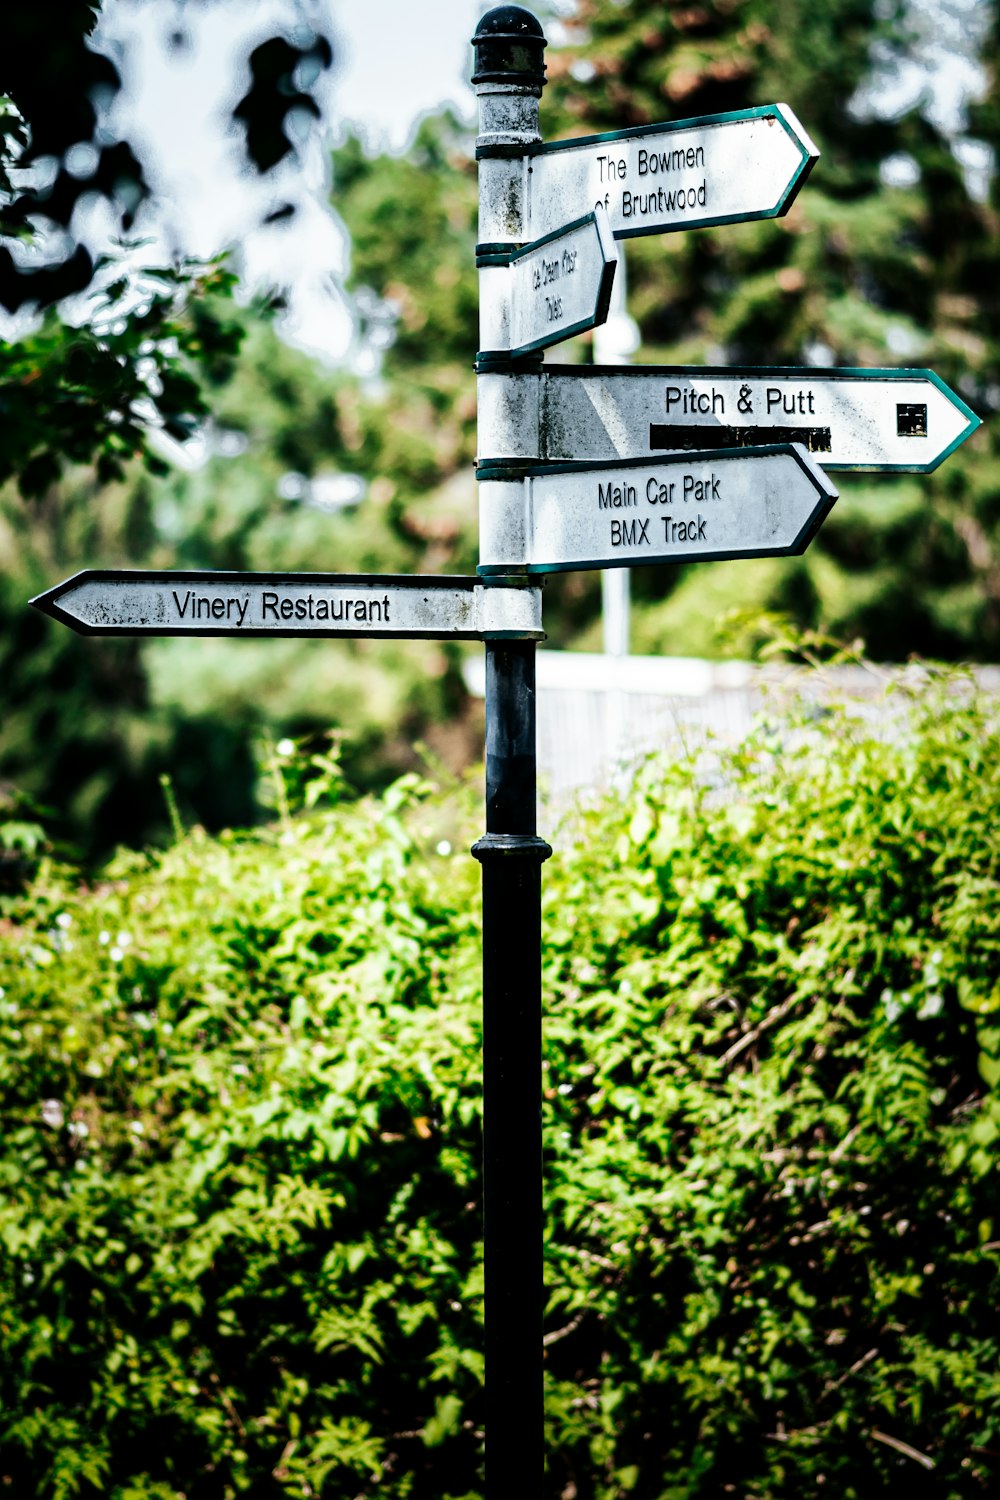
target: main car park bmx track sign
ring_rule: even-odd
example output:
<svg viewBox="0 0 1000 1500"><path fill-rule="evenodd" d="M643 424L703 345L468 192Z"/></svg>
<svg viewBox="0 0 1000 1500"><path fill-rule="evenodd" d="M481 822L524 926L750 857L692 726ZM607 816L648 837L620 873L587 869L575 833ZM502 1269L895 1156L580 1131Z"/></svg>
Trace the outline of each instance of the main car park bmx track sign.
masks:
<svg viewBox="0 0 1000 1500"><path fill-rule="evenodd" d="M538 372L480 375L481 449L489 460L584 461L631 460L657 452L749 448L780 443L801 443L825 469L930 472L981 424L969 407L931 370L788 367L619 367L550 365Z"/></svg>
<svg viewBox="0 0 1000 1500"><path fill-rule="evenodd" d="M113 635L291 637L298 636L542 640L540 589L528 587L484 585L475 578L437 576L282 574L110 571L86 570L31 600L34 606L82 634Z"/></svg>
<svg viewBox="0 0 1000 1500"><path fill-rule="evenodd" d="M838 497L836 489L800 446L786 445L739 452L701 453L628 463L533 466L513 473L508 466L480 470L480 573L502 574L519 568L534 574L565 570L801 553Z"/></svg>
<svg viewBox="0 0 1000 1500"><path fill-rule="evenodd" d="M529 158L526 230L531 240L550 234L598 203L606 208L616 239L778 216L785 212L820 154L790 108L783 103L740 111L543 144Z"/></svg>

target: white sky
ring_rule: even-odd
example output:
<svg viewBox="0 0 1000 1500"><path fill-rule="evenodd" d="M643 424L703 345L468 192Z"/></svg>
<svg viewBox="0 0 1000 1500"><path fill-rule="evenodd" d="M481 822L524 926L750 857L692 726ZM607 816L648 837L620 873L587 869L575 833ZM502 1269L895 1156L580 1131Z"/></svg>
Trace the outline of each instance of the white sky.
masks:
<svg viewBox="0 0 1000 1500"><path fill-rule="evenodd" d="M338 118L358 122L393 146L404 145L415 116L447 100L471 115L474 98L468 79L471 50L468 44L483 11L490 6L474 0L372 0L337 0L333 9L341 43L332 101Z"/></svg>

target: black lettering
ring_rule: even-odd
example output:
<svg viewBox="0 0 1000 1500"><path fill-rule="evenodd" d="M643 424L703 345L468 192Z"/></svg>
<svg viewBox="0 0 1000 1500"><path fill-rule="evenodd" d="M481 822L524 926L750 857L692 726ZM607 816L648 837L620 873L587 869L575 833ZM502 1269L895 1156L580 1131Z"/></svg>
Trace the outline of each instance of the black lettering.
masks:
<svg viewBox="0 0 1000 1500"><path fill-rule="evenodd" d="M645 519L636 518L626 521L612 521L612 545L636 547L644 543L648 543L648 529L650 517Z"/></svg>
<svg viewBox="0 0 1000 1500"><path fill-rule="evenodd" d="M262 595L262 618L266 620L268 616L268 611L271 610L276 621L278 618L277 608L278 604L278 594L273 592L265 591Z"/></svg>

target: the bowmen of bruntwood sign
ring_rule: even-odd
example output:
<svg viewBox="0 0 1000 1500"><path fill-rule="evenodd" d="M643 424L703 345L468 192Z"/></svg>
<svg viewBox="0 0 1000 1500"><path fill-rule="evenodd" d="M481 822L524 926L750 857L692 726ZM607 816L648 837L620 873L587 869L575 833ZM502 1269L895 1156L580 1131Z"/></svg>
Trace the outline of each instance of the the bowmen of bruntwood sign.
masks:
<svg viewBox="0 0 1000 1500"><path fill-rule="evenodd" d="M526 233L533 239L553 232L599 202L607 211L615 237L621 238L777 216L785 213L819 154L791 109L783 103L740 111L543 144L528 155Z"/></svg>
<svg viewBox="0 0 1000 1500"><path fill-rule="evenodd" d="M83 634L182 636L275 636L489 639L543 639L540 590L536 587L485 585L476 578L435 576L108 571L90 570L79 573L31 601L38 609Z"/></svg>
<svg viewBox="0 0 1000 1500"><path fill-rule="evenodd" d="M479 269L496 268L482 277L488 297L483 310L482 335L489 347L479 354L480 363L494 353L502 353L509 359L539 350L606 322L618 255L606 210L602 206L546 237L513 251L477 253Z"/></svg>
<svg viewBox="0 0 1000 1500"><path fill-rule="evenodd" d="M480 375L480 448L485 460L594 461L637 458L661 451L745 448L785 442L800 442L825 468L920 472L931 471L981 424L972 410L930 370L787 367L619 367L551 365L537 372Z"/></svg>
<svg viewBox="0 0 1000 1500"><path fill-rule="evenodd" d="M523 569L531 573L681 561L796 554L803 551L838 496L835 488L800 446L786 445L739 452L674 456L655 461L593 465L543 465L514 471L508 466L480 469L480 573L502 573Z"/></svg>

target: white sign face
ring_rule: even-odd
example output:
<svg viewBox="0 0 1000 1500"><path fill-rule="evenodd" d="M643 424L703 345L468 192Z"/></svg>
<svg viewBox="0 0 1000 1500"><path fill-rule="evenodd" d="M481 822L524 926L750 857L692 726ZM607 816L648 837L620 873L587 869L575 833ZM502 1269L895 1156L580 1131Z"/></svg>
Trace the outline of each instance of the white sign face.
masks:
<svg viewBox="0 0 1000 1500"><path fill-rule="evenodd" d="M496 330L496 349L515 357L547 347L605 322L619 255L603 205L558 232L511 253L479 257L480 264L509 267L507 284L502 290L496 281L484 281L484 296L509 304L509 327L503 328L502 317ZM486 309L485 329L494 331Z"/></svg>
<svg viewBox="0 0 1000 1500"><path fill-rule="evenodd" d="M545 144L529 161L527 234L538 239L600 203L606 208L616 239L782 215L820 154L787 104L776 105Z"/></svg>
<svg viewBox="0 0 1000 1500"><path fill-rule="evenodd" d="M801 447L790 446L743 453L696 454L635 463L534 467L521 477L509 477L502 468L480 469L480 573L504 572L521 567L532 573L681 561L700 561L768 555L792 555L803 551L837 497L837 492Z"/></svg>
<svg viewBox="0 0 1000 1500"><path fill-rule="evenodd" d="M497 459L601 461L639 458L661 451L742 450L768 444L799 442L824 468L924 472L932 470L980 425L979 419L939 377L927 370L785 368L711 368L547 366L540 373L506 376L507 388L498 387L496 375L480 376L480 450L485 461Z"/></svg>
<svg viewBox="0 0 1000 1500"><path fill-rule="evenodd" d="M492 639L542 639L540 589L484 584L476 578L304 574L274 575L204 572L153 572L83 571L31 601L34 606L82 634L129 635L381 637Z"/></svg>

